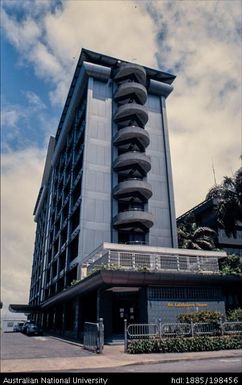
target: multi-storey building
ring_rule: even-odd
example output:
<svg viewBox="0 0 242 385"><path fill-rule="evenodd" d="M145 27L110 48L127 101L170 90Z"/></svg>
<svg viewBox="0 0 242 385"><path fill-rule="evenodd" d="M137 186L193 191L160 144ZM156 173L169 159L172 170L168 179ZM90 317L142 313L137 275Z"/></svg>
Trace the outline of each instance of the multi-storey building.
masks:
<svg viewBox="0 0 242 385"><path fill-rule="evenodd" d="M74 280L80 278L80 262L102 242L109 242L131 244L145 244L153 246L176 247L176 230L168 138L166 122L165 99L173 89L170 83L174 80L174 76L132 64L122 63L115 59L84 50L83 49L74 77L55 138L51 138L42 182L34 213L37 226L30 300L31 304L37 304L60 291Z"/></svg>
<svg viewBox="0 0 242 385"><path fill-rule="evenodd" d="M165 320L174 320L179 312L205 307L225 311L225 294L235 277L223 279L218 275L218 259L226 253L177 250L176 226L166 112L166 99L173 89L171 84L175 77L168 73L127 62L83 49L81 53L55 137L50 140L42 182L34 213L37 226L29 304L29 310L37 312L33 315L47 329L78 336L82 330L84 321L93 321L102 316L104 320L106 335L122 332L124 318L131 322L156 322L158 318Z"/></svg>

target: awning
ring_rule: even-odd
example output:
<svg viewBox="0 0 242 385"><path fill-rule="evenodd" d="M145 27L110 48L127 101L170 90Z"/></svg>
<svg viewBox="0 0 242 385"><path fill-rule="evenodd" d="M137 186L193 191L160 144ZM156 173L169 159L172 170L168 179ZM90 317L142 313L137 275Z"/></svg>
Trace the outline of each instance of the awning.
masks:
<svg viewBox="0 0 242 385"><path fill-rule="evenodd" d="M61 292L50 298L41 304L41 310L43 311L58 304L70 301L75 297L86 295L88 292L100 289L107 289L115 287L131 288L132 287L163 286L205 286L234 287L241 288L242 278L240 275L229 275L225 276L218 274L195 274L191 272L162 272L158 273L150 272L144 272L122 271L102 270L104 271L98 271L87 277L74 286L64 290Z"/></svg>
<svg viewBox="0 0 242 385"><path fill-rule="evenodd" d="M33 313L38 312L40 311L40 307L35 305L35 306L30 305L26 304L10 304L9 306L9 310L10 312L19 313Z"/></svg>

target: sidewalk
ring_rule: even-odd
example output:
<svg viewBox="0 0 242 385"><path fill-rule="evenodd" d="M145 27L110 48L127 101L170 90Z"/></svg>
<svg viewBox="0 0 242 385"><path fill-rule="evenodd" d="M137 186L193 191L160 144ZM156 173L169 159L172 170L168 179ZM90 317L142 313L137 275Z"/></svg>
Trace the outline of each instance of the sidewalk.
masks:
<svg viewBox="0 0 242 385"><path fill-rule="evenodd" d="M86 350L84 356L82 347L80 350L80 357L52 358L43 358L2 360L1 368L1 372L56 372L60 371L65 372L81 369L96 369L98 373L98 368L107 368L138 364L148 364L174 362L192 360L199 360L211 358L242 358L242 350L228 350L208 352L173 353L132 354L124 353L122 345L105 345L103 354L90 353L86 356Z"/></svg>

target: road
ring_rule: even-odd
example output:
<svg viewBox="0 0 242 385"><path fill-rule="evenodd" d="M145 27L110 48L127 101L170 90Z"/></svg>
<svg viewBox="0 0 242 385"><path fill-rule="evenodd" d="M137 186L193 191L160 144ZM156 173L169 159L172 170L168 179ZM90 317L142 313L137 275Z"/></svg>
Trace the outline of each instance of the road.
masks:
<svg viewBox="0 0 242 385"><path fill-rule="evenodd" d="M21 333L3 333L1 340L1 358L5 360L14 359L42 358L69 357L80 357L80 350L82 356L87 356L90 354L76 345L70 344L52 337L40 336L29 337Z"/></svg>
<svg viewBox="0 0 242 385"><path fill-rule="evenodd" d="M185 361L166 363L149 364L135 365L131 365L119 367L105 368L99 368L98 371L103 372L110 373L117 372L124 373L122 372L133 373L141 372L164 373L225 373L242 373L242 364L241 359L237 358L228 358L226 359L214 359L191 361ZM95 369L85 369L78 372L95 372Z"/></svg>
<svg viewBox="0 0 242 385"><path fill-rule="evenodd" d="M84 350L82 346L49 336L28 337L20 333L2 333L1 338L1 355L4 371L11 372L32 372L45 371L49 372L92 373L98 372L107 373L168 373L242 373L241 351L223 351L219 352L185 353L130 355L123 353L123 347L117 346L105 346L103 354L97 354Z"/></svg>

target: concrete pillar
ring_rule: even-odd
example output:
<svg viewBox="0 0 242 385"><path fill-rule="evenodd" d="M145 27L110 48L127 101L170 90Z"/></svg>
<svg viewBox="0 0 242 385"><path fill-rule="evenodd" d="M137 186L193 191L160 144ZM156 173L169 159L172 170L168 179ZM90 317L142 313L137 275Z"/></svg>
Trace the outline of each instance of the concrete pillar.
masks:
<svg viewBox="0 0 242 385"><path fill-rule="evenodd" d="M80 313L79 302L79 298L77 297L74 301L73 307L74 305L75 307L74 324L73 332L73 336L76 338L78 338L79 326Z"/></svg>
<svg viewBox="0 0 242 385"><path fill-rule="evenodd" d="M97 290L96 306L96 317L97 323L100 317L100 289Z"/></svg>
<svg viewBox="0 0 242 385"><path fill-rule="evenodd" d="M65 335L66 327L66 305L64 302L62 309L62 334Z"/></svg>

